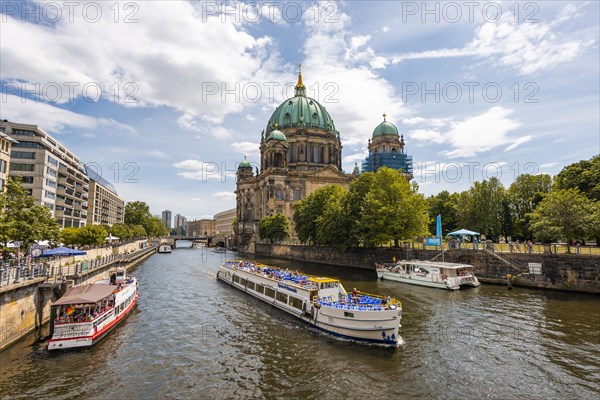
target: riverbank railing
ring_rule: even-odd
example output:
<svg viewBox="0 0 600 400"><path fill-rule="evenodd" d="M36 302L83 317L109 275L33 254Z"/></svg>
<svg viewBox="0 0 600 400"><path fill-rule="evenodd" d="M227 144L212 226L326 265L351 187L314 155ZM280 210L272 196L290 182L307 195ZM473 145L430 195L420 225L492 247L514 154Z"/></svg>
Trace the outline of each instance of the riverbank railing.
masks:
<svg viewBox="0 0 600 400"><path fill-rule="evenodd" d="M74 276L87 273L89 271L115 263L129 263L156 246L150 246L132 252L107 255L91 259L87 259L76 261L72 261L73 257L32 258L28 257L23 257L5 260L0 261L0 287L16 284L39 278L43 278L47 281L54 282L65 280L68 276Z"/></svg>
<svg viewBox="0 0 600 400"><path fill-rule="evenodd" d="M600 256L600 247L596 246L580 245L568 246L563 243L556 243L544 244L534 243L530 244L524 243L494 243L490 241L481 241L477 242L444 242L444 250L455 249L478 250L487 250L496 253L531 254L562 254L594 256ZM398 248L409 250L424 250L441 251L440 246L430 245L417 242L400 242ZM309 243L303 243L296 239L291 239L272 243L267 240L258 240L256 244L269 244L295 246L328 247L326 246L315 246ZM396 248L392 242L380 247L389 248Z"/></svg>

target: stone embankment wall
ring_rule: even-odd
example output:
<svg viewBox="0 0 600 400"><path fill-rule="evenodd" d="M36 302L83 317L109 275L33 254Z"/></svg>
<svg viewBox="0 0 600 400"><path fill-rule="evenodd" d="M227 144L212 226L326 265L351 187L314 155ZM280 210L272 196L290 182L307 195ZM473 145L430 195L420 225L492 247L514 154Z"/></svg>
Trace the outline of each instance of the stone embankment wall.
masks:
<svg viewBox="0 0 600 400"><path fill-rule="evenodd" d="M490 283L507 284L507 274L512 275L512 285L520 286L600 294L600 257L587 255L561 254L495 253L488 250L453 249L444 252L444 260L450 262L472 264L480 281ZM404 248L355 249L344 251L325 247L293 245L273 245L256 243L252 253L244 254L332 265L368 269L375 269L375 262L391 262L394 256L397 260L412 259L441 261L440 251ZM529 263L541 263L541 274L530 274Z"/></svg>
<svg viewBox="0 0 600 400"><path fill-rule="evenodd" d="M69 257L68 260L77 262L95 259L97 255L104 256L122 254L122 257L99 267L74 275L67 276L67 281L51 282L45 277L28 280L24 280L17 284L0 287L0 351L7 346L23 337L34 329L39 332L42 325L49 321L51 303L62 296L68 287L97 282L102 279L108 279L110 270L116 266L122 266L130 270L156 252L155 246L140 250L140 244L146 242L145 240L107 249L88 250L86 256ZM131 257L126 256L131 253Z"/></svg>

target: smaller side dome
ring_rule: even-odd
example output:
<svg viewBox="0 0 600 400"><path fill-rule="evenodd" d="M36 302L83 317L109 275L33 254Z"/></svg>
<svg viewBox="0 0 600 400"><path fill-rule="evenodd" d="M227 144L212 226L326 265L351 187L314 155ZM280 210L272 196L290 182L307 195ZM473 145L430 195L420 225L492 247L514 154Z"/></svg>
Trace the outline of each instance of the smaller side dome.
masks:
<svg viewBox="0 0 600 400"><path fill-rule="evenodd" d="M283 132L280 131L276 129L272 131L267 139L267 141L272 140L287 141L287 139Z"/></svg>
<svg viewBox="0 0 600 400"><path fill-rule="evenodd" d="M252 168L251 164L247 161L246 156L245 156L243 161L239 163L238 169L251 168Z"/></svg>
<svg viewBox="0 0 600 400"><path fill-rule="evenodd" d="M384 121L381 123L374 129L373 134L373 138L377 136L384 135L394 135L398 136L399 134L398 130L395 125L391 123L386 121L386 114L384 113L383 115Z"/></svg>

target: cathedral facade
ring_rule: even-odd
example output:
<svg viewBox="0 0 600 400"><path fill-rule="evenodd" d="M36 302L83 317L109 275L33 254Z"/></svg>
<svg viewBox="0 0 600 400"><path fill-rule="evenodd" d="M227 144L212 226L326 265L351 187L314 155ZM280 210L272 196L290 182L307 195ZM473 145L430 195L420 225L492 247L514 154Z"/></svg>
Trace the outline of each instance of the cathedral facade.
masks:
<svg viewBox="0 0 600 400"><path fill-rule="evenodd" d="M236 190L237 232L238 245L242 248L257 238L259 221L263 218L280 212L290 219L293 232L293 205L323 186L335 184L348 188L351 181L360 174L357 166L351 175L342 171L342 147L339 134L329 113L319 102L307 96L300 71L293 98L284 101L273 113L261 134L260 153L260 169L254 173L252 165L245 159L238 165ZM396 129L394 151L403 154L404 142L400 143ZM374 132L373 143L383 141L393 141L393 133L383 135L376 141ZM368 148L371 153L371 140Z"/></svg>

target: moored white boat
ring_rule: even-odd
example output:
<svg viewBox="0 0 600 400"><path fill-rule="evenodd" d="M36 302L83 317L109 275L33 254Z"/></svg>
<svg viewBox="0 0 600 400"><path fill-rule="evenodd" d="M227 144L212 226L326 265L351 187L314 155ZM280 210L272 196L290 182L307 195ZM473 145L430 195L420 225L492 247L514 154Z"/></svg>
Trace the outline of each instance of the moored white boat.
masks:
<svg viewBox="0 0 600 400"><path fill-rule="evenodd" d="M158 253L171 253L172 251L172 247L169 245L165 244L161 244L158 248Z"/></svg>
<svg viewBox="0 0 600 400"><path fill-rule="evenodd" d="M137 282L135 278L126 276L126 272L122 267L111 273L111 279L104 280L91 284L78 286L70 288L62 297L52 304L52 312L51 329L52 335L48 345L48 350L55 350L90 347L102 339L128 315L136 304L138 297Z"/></svg>
<svg viewBox="0 0 600 400"><path fill-rule="evenodd" d="M316 277L247 261L228 261L221 266L217 274L217 278L310 324L322 330L337 336L362 341L378 343L395 347L401 344L399 330L402 313L401 303L397 300L359 292L354 296L347 293L339 280L322 277Z"/></svg>
<svg viewBox="0 0 600 400"><path fill-rule="evenodd" d="M473 266L468 264L414 260L404 261L393 263L376 264L376 270L378 278L391 280L416 285L445 289L455 290L459 289L463 286L479 286L480 283L473 272Z"/></svg>

